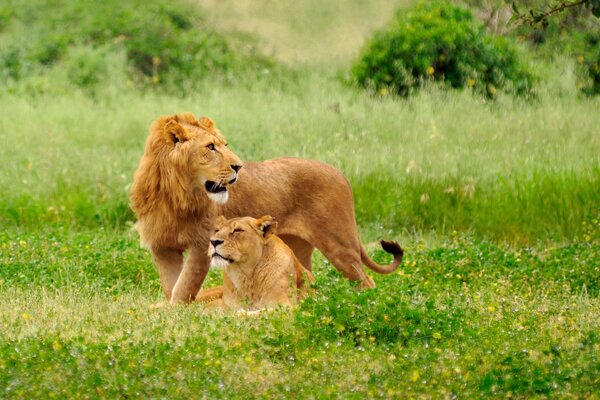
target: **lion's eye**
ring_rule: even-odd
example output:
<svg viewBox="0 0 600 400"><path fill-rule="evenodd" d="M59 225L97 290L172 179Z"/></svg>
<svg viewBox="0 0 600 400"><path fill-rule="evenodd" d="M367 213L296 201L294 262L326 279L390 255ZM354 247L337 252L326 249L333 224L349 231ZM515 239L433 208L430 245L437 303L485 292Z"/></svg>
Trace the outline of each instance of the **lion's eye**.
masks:
<svg viewBox="0 0 600 400"><path fill-rule="evenodd" d="M212 143L208 145L207 148L212 151L216 150L215 149L215 147L213 143Z"/></svg>
<svg viewBox="0 0 600 400"><path fill-rule="evenodd" d="M235 228L232 232L232 234L236 234L242 232L243 232L243 230L238 228L236 230Z"/></svg>

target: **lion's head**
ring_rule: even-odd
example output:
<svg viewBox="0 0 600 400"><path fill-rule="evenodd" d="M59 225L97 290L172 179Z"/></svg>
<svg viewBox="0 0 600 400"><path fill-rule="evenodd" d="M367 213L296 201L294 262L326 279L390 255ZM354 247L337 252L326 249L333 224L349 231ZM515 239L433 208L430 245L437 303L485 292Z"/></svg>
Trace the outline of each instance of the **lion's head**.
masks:
<svg viewBox="0 0 600 400"><path fill-rule="evenodd" d="M179 208L188 208L196 201L193 197L205 191L209 199L222 204L228 200L228 187L236 182L242 162L227 146L227 142L210 118L204 117L197 120L191 112L158 118L152 125L144 154L137 172L132 190L132 207L141 211L152 202L152 197L159 192L171 199L172 203Z"/></svg>
<svg viewBox="0 0 600 400"><path fill-rule="evenodd" d="M210 239L208 254L211 260L211 266L219 268L223 268L230 265L237 265L241 267L254 265L261 259L266 242L270 236L275 233L277 222L270 216L264 216L258 219L249 217L235 218L228 220L221 216L216 221L216 228Z"/></svg>

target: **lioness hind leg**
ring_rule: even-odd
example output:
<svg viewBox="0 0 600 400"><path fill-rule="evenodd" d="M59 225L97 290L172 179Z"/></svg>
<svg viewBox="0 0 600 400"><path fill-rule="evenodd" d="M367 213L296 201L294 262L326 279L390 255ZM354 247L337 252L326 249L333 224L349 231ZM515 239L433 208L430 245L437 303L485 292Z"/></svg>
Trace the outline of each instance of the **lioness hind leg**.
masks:
<svg viewBox="0 0 600 400"><path fill-rule="evenodd" d="M312 255L314 248L309 242L297 236L284 234L279 236L291 249L296 257L307 270L312 271Z"/></svg>
<svg viewBox="0 0 600 400"><path fill-rule="evenodd" d="M375 287L375 284L371 277L363 270L360 254L360 249L354 249L346 247L339 243L327 242L319 249L328 260L348 279L354 281L360 281L360 288L371 288Z"/></svg>
<svg viewBox="0 0 600 400"><path fill-rule="evenodd" d="M199 291L195 298L195 302L202 303L205 309L224 309L225 307L223 300L223 293L224 291L222 286L217 287L209 288Z"/></svg>
<svg viewBox="0 0 600 400"><path fill-rule="evenodd" d="M204 289L199 291L195 298L195 302L205 303L209 303L217 299L222 299L224 291L222 285L217 287L210 288Z"/></svg>

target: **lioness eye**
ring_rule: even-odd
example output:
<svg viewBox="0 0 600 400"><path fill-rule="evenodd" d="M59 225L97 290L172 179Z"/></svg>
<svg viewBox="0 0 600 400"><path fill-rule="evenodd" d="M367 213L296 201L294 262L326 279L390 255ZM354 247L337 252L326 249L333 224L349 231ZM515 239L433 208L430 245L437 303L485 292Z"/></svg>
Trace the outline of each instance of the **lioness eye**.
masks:
<svg viewBox="0 0 600 400"><path fill-rule="evenodd" d="M232 233L233 234L240 233L238 232L243 232L243 230L238 228L236 229L234 229Z"/></svg>
<svg viewBox="0 0 600 400"><path fill-rule="evenodd" d="M212 143L208 145L207 148L212 151L215 150L215 147L213 143Z"/></svg>

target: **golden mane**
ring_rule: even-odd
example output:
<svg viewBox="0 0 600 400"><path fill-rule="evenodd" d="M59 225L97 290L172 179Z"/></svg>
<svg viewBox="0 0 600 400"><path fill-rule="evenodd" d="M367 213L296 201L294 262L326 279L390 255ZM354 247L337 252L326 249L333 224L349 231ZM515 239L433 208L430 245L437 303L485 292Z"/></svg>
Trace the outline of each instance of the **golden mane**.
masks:
<svg viewBox="0 0 600 400"><path fill-rule="evenodd" d="M203 206L208 200L204 192L190 190L190 184L187 153L183 151L174 155L164 135L165 128L170 121L175 121L183 125L189 125L206 128L199 123L191 113L185 113L172 116L161 117L152 124L143 155L135 175L131 191L131 207L139 216L144 215L153 210L158 211L157 207L168 207L167 215L177 212L191 212L204 208Z"/></svg>

